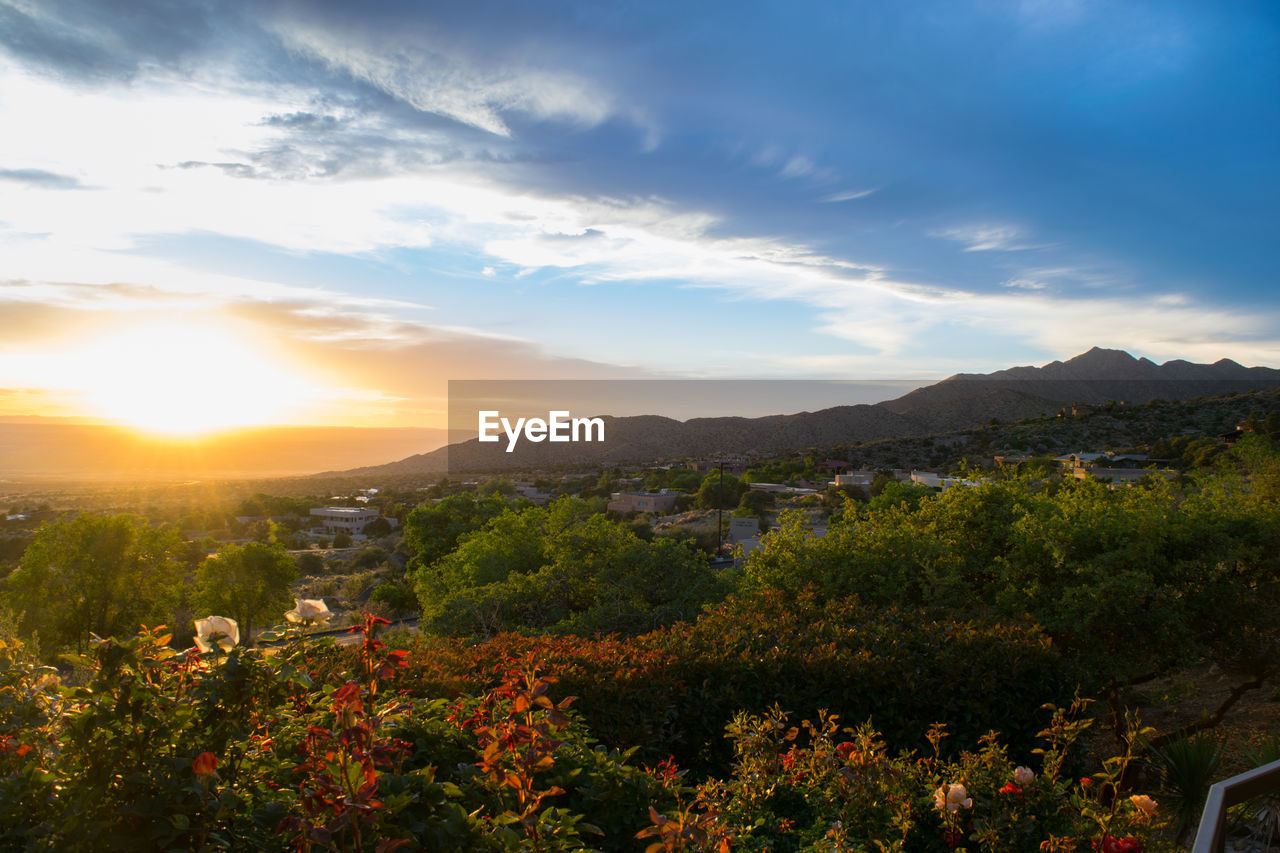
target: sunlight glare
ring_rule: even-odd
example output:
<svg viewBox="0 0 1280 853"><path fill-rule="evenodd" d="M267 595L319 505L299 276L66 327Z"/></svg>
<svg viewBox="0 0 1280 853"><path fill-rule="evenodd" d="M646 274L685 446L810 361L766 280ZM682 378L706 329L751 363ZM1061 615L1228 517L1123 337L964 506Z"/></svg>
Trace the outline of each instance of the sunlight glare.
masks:
<svg viewBox="0 0 1280 853"><path fill-rule="evenodd" d="M300 376L292 375L261 347L226 327L176 325L169 326L149 325L96 341L84 349L85 368L89 371L89 400L99 415L148 431L179 434L193 434L235 427L278 423L313 390Z"/></svg>

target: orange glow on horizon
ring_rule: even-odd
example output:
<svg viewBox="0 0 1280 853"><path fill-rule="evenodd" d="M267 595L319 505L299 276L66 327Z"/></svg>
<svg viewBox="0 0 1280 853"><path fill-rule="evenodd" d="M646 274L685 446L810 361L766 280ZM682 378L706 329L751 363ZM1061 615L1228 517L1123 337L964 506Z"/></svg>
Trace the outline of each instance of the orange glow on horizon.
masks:
<svg viewBox="0 0 1280 853"><path fill-rule="evenodd" d="M234 428L281 424L317 389L246 335L224 326L149 323L90 342L80 349L79 356L88 381L84 387L88 405L95 415L149 433L178 437L200 435Z"/></svg>

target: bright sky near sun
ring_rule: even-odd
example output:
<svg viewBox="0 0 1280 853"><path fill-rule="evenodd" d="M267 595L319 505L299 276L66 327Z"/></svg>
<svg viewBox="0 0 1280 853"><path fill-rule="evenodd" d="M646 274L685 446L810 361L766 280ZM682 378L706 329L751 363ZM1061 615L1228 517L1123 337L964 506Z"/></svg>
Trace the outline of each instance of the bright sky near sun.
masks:
<svg viewBox="0 0 1280 853"><path fill-rule="evenodd" d="M78 415L178 432L260 422L439 427L447 379L662 377L933 378L1066 358L1099 344L1151 358L1280 365L1280 7L1267 3L980 0L949 2L599 3L94 0L0 0L0 415Z"/></svg>

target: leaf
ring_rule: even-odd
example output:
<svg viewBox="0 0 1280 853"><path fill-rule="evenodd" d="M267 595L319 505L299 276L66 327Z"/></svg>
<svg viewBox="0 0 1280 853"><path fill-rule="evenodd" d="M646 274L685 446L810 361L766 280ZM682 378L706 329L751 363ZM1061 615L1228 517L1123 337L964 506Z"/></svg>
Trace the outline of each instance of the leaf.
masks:
<svg viewBox="0 0 1280 853"><path fill-rule="evenodd" d="M375 853L390 853L395 850L410 843L409 839L383 839L375 849Z"/></svg>

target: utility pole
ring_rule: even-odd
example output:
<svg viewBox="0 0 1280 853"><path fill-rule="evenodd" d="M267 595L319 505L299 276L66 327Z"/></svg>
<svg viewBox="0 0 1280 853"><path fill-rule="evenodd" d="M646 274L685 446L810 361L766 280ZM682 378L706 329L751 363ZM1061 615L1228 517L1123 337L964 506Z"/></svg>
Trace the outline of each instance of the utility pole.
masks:
<svg viewBox="0 0 1280 853"><path fill-rule="evenodd" d="M718 461L719 475L717 493L717 540L716 559L720 559L722 548L722 524L723 502L723 472L724 464L723 459Z"/></svg>

